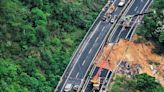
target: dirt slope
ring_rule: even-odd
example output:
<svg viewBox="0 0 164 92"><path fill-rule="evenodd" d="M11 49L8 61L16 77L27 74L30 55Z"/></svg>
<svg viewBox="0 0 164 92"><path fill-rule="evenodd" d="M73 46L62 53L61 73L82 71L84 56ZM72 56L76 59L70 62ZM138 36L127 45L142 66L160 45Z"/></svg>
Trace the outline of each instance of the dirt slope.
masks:
<svg viewBox="0 0 164 92"><path fill-rule="evenodd" d="M141 69L140 73L146 73L152 76L156 77L156 79L160 80L161 84L164 85L164 80L161 79L164 79L164 56L160 56L151 52L153 45L149 43L149 45L141 44L137 44L131 41L124 40L120 40L113 48L113 49L109 56L108 55L112 45L110 44L106 45L101 53L99 53L96 59L98 61L97 66L99 66L101 65L103 60L106 60L106 68L110 70L111 70L115 69L118 62L119 61L121 60L128 61L128 63L132 65L135 64L140 64L142 68ZM108 56L108 60L107 58Z"/></svg>

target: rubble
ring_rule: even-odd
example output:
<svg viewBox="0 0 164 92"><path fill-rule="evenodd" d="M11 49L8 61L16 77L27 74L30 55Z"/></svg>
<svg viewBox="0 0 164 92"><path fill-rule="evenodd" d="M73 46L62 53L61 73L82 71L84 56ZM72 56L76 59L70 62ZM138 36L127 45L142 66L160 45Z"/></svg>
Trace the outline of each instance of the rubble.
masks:
<svg viewBox="0 0 164 92"><path fill-rule="evenodd" d="M109 63L107 64L106 64L105 68L113 71L117 66L117 65L120 60L124 61L121 64L120 69L119 67L118 73L126 74L131 75L143 73L146 73L154 77L164 86L164 56L160 56L154 53L151 52L152 48L154 48L153 44L150 43L145 45L145 44L141 43L139 44L132 42L134 41L129 41L121 39L113 48L110 54L106 63ZM102 59L103 61L109 52L112 46L111 44L107 44L103 49L103 56L101 59L100 56L102 56L102 52L98 54L97 59L96 57L97 62L97 66L100 66ZM149 61L154 61L150 63Z"/></svg>
<svg viewBox="0 0 164 92"><path fill-rule="evenodd" d="M117 72L118 73L126 75L134 75L139 74L142 67L140 66L142 65L137 64L131 65L126 61L122 61L120 64L118 69Z"/></svg>

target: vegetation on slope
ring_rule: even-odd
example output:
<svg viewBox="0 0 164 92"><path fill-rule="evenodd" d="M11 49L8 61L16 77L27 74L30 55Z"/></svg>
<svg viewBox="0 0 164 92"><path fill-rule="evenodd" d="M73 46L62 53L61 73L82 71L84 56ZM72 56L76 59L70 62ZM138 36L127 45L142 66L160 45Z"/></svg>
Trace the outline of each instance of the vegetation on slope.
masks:
<svg viewBox="0 0 164 92"><path fill-rule="evenodd" d="M144 24L139 27L137 31L136 31L138 35L142 36L142 38L140 38L134 42L144 42L148 40L150 40L154 43L156 48L152 51L158 54L164 54L164 20L164 5L163 7L164 0L154 0L154 2L152 8L151 8L154 13L151 13L145 16L144 20ZM109 92L164 92L164 87L161 86L154 77L152 77L146 74L138 74L140 75L135 75L131 77L123 76L116 76L113 81L110 87Z"/></svg>
<svg viewBox="0 0 164 92"><path fill-rule="evenodd" d="M136 75L131 78L130 77L122 76L116 76L113 83L112 84L111 89L110 87L109 92L137 92L138 89L138 92L164 92L164 87L163 87L157 82L156 82L155 78L150 76L146 74L138 74L140 75Z"/></svg>
<svg viewBox="0 0 164 92"><path fill-rule="evenodd" d="M103 4L102 2L99 2L99 6L95 7L94 9L87 6L87 4L81 0L0 0L0 60L0 91L3 92L52 92L54 88L57 84L71 57L72 53L78 45L93 22L101 8Z"/></svg>
<svg viewBox="0 0 164 92"><path fill-rule="evenodd" d="M145 16L144 20L144 24L142 25L141 26L137 32L137 34L138 34L144 37L144 38L137 40L140 42L142 42L146 40L150 40L154 42L156 44L156 48L152 50L154 51L153 52L160 54L164 53L164 46L163 48L164 44L164 4L163 6L164 0L154 0L154 2L152 8L151 8L154 13L149 14Z"/></svg>

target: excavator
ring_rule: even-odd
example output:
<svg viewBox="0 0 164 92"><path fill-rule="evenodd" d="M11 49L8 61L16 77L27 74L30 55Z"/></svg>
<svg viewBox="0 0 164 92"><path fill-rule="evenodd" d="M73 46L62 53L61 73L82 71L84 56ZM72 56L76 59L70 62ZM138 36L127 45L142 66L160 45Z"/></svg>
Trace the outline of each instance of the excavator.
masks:
<svg viewBox="0 0 164 92"><path fill-rule="evenodd" d="M102 70L105 66L106 65L105 61L103 61L100 67L99 68L99 69L95 76L91 79L91 83L93 84L93 89L95 90L99 90L100 86L100 81L101 79L100 74Z"/></svg>

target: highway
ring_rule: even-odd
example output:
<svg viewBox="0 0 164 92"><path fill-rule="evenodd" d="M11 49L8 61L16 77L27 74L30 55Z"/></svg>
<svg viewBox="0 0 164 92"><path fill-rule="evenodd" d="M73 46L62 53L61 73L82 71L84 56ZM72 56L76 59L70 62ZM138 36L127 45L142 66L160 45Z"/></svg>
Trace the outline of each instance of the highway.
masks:
<svg viewBox="0 0 164 92"><path fill-rule="evenodd" d="M118 28L117 26L116 29L112 32L114 32L112 37L111 35L108 40L108 42L112 43L110 42L116 42L121 38L126 39L130 39L132 32L136 30L133 30L135 26L134 25L136 25L138 23L139 19L140 18L137 18L142 16L137 16L137 17L133 17L130 23L130 25L133 25L133 26L126 28L125 28L122 26L118 24ZM125 16L122 17L124 17L129 15L133 15L141 13L143 13L147 10L149 5L151 4L152 0L135 0L135 1L134 3Z"/></svg>
<svg viewBox="0 0 164 92"><path fill-rule="evenodd" d="M56 90L58 92L63 92L64 88L67 83L70 83L76 85L81 85L86 75L88 70L92 63L92 61L96 54L99 50L100 49L104 39L107 34L111 30L109 30L113 24L104 22L101 21L101 19L104 15L104 11L99 17L97 21L94 25L92 29L94 30L88 35L86 42L85 41L83 45L82 43L82 46L77 54L78 54L72 62L71 60L70 68L67 69L65 75L61 79L58 86ZM119 14L120 11L121 13L121 9L116 8L114 15L115 13L115 15ZM114 2L116 6L120 2L117 0Z"/></svg>
<svg viewBox="0 0 164 92"><path fill-rule="evenodd" d="M109 43L114 43L119 42L117 41L121 38L127 39L129 40L132 35L133 31L135 31L134 29L137 24L140 17L141 16L136 16L138 17L133 17L130 23L131 27L125 28L121 25L117 25L112 32L109 37L108 40ZM129 10L128 8L126 13L126 10L124 15L123 13L123 17L129 15L134 15L136 14L145 12L148 8L148 7L152 2L152 0L135 0L132 6L129 7ZM100 85L100 90L96 92L102 92L102 89L103 91L105 87L106 89L107 84L106 86L106 81L108 81L110 76L112 72L111 71L105 72L107 71L102 71L101 73L105 76L100 75L102 76L99 76L105 78L103 83L102 84L104 85ZM93 87L90 81L88 81L92 78L88 78L84 86L83 87L82 92L92 92L93 88ZM94 76L95 74L95 70L96 72L98 67L95 68L94 66L93 69L91 71L91 76Z"/></svg>
<svg viewBox="0 0 164 92"><path fill-rule="evenodd" d="M91 71L88 76L85 82L85 84L84 84L82 89L81 92L92 92L93 91L93 87L91 81L90 81L93 77L94 76L95 76L99 68L100 67L98 67L94 65L92 69L91 70ZM106 69L103 68L103 69L100 74L101 79L101 83L100 88L101 88L105 85L107 85L107 81L108 82L110 77L112 73L113 72ZM104 51L102 48L101 52L102 52L100 56L97 61L94 62L100 62L100 61L104 56L107 60L111 52L111 50L110 50L108 55L104 55ZM96 91L94 92L98 92L100 91Z"/></svg>
<svg viewBox="0 0 164 92"><path fill-rule="evenodd" d="M101 86L107 84L107 82L109 79L112 72L107 70L108 69L103 69L100 75L99 76L101 77L101 81L100 88L103 87ZM91 82L89 81L87 85L88 86L85 86L83 90L80 92L92 92L93 91L93 87ZM91 80L91 79L95 74L96 76L97 70L98 72L99 67L95 67L94 70L91 75L89 79ZM94 92L98 92L100 91L96 91ZM103 84L103 82L104 82L104 83Z"/></svg>
<svg viewBox="0 0 164 92"><path fill-rule="evenodd" d="M108 39L108 42L113 43L117 42L120 38L125 38L130 39L131 36L138 20L140 18L136 17L135 17L131 20L136 22L131 22L132 27L127 28L127 29L122 27L121 25L118 25L114 27L114 30L111 30L113 26L115 23L116 25L116 19L114 24L109 22L109 23L102 21L101 19L104 15L107 10L104 10L106 11L100 13L93 25L90 29L90 31L85 37L85 39L84 39L75 53L75 57L74 55L73 57L58 84L57 89L56 87L56 92L64 92L64 87L65 89L66 84L70 83L74 85L78 85L82 86L84 81L85 83L83 88L84 92L91 92L92 88L92 87L89 82L84 80L89 70L93 65L93 61L96 55L105 41L106 41L106 38L110 32L110 35ZM133 3L129 4L129 9L126 10L126 12L125 16L144 12L148 7L152 0L132 0L132 2ZM112 72L105 69L104 68L100 76L103 77L108 81L109 78ZM123 7L116 7L116 9L115 10L112 14L112 16L116 16L120 15L120 14L123 9ZM96 72L98 67L94 67L91 74L93 76ZM115 0L114 2L115 6L117 6L120 1L121 0ZM74 92L73 89L69 92ZM126 0L127 3L128 0Z"/></svg>

